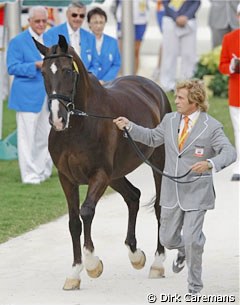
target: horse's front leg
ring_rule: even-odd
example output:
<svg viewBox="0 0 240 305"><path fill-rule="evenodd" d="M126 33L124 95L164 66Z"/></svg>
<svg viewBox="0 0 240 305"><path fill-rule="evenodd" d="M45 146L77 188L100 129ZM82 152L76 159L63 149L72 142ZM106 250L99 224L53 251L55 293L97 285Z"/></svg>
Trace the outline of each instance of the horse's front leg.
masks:
<svg viewBox="0 0 240 305"><path fill-rule="evenodd" d="M71 235L73 246L73 264L69 275L68 275L63 288L65 290L72 290L80 288L80 273L83 269L81 249L80 238L82 231L82 225L81 221L79 217L79 186L73 184L63 175L59 172L59 178L67 200L68 205L69 217L69 228Z"/></svg>
<svg viewBox="0 0 240 305"><path fill-rule="evenodd" d="M103 170L99 170L94 176L89 179L87 196L80 210L80 214L83 221L84 227L84 247L83 251L85 259L84 260L84 265L86 269L89 276L95 278L99 277L102 273L103 269L103 265L99 257L94 255L94 247L91 235L91 230L92 222L95 212L96 205L98 201L101 197L105 191L109 183L109 179L107 175Z"/></svg>

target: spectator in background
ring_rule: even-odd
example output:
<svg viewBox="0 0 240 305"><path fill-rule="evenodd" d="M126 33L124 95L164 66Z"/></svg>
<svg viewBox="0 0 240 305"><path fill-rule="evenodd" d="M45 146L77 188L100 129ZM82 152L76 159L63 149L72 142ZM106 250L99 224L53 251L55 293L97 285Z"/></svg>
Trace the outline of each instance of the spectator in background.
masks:
<svg viewBox="0 0 240 305"><path fill-rule="evenodd" d="M98 74L97 76L102 84L107 81L110 81L116 78L121 66L121 58L118 46L117 40L114 38L103 33L107 20L107 16L105 12L101 8L97 7L90 10L87 15L87 19L90 30L92 31L96 38L96 47L98 55L98 64L99 62Z"/></svg>
<svg viewBox="0 0 240 305"><path fill-rule="evenodd" d="M43 34L47 25L47 10L41 6L32 6L29 11L29 25L28 29L18 35L10 41L7 52L7 61L8 73L14 77L9 98L9 108L16 111L17 129L18 157L22 182L32 184L38 184L51 176L52 169L52 161L48 149L48 137L50 129L50 125L48 121L49 113L43 79L41 72L42 62L42 58L34 43L32 37L44 44Z"/></svg>
<svg viewBox="0 0 240 305"><path fill-rule="evenodd" d="M229 75L228 96L229 94L229 109L234 132L235 140L235 144L237 152L238 158L233 169L232 181L240 181L240 29L238 28L227 34L223 36L222 48L221 52L220 59L219 69L221 73ZM240 25L240 3L237 8L238 21Z"/></svg>
<svg viewBox="0 0 240 305"><path fill-rule="evenodd" d="M159 27L161 34L162 32L162 20L165 13L164 8L162 1L163 0L154 0L155 3L156 1L156 14L157 20ZM160 75L161 58L162 56L162 45L160 45L159 50L157 66L154 70L153 73L152 77L154 81L159 81Z"/></svg>
<svg viewBox="0 0 240 305"><path fill-rule="evenodd" d="M46 46L50 46L49 47L58 43L59 35L60 34L64 36L69 44L74 48L76 52L79 56L84 64L86 69L91 72L97 77L98 69L98 64L97 57L95 36L90 33L82 28L83 21L86 15L86 7L83 3L79 2L72 2L68 7L66 12L67 22L61 24L53 27L47 31L44 35L46 42Z"/></svg>
<svg viewBox="0 0 240 305"><path fill-rule="evenodd" d="M140 63L140 49L144 34L147 26L149 7L149 0L133 0L133 20L135 31L135 75L138 72ZM122 21L122 0L115 0L116 2L116 10L117 26L118 36L120 51L122 51L122 31L121 27Z"/></svg>
<svg viewBox="0 0 240 305"><path fill-rule="evenodd" d="M212 48L214 48L222 44L222 40L224 35L229 32L237 28L238 24L235 16L236 16L237 7L239 2L238 0L210 0L211 4L209 14L209 21L208 21L211 31L212 44Z"/></svg>
<svg viewBox="0 0 240 305"><path fill-rule="evenodd" d="M167 92L175 89L176 81L177 61L179 55L181 58L181 64L179 74L181 79L189 79L193 76L196 62L196 43L197 25L195 15L200 5L200 0L163 0L164 10L165 8L165 14L163 18L163 31L162 54L162 58L160 78L160 83L163 89Z"/></svg>

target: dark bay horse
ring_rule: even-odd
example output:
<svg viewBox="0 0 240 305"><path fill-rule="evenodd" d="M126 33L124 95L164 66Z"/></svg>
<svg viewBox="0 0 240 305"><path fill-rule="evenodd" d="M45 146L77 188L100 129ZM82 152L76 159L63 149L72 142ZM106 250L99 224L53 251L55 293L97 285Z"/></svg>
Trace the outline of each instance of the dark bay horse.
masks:
<svg viewBox="0 0 240 305"><path fill-rule="evenodd" d="M49 98L50 120L52 127L49 137L49 150L54 163L58 171L60 181L67 200L69 215L69 227L72 239L74 257L71 274L66 280L64 287L65 290L80 289L80 274L84 265L89 276L94 277L100 276L103 270L103 263L94 253L94 246L91 236L91 226L95 212L96 205L108 186L121 194L128 207L128 228L125 243L129 250L129 257L132 264L137 270L143 268L146 259L143 251L137 248L135 233L136 219L139 208L140 190L131 184L125 176L139 166L142 162L130 145L129 141L108 117L113 118L122 115L137 123L150 128L155 127L162 119L165 114L171 110L167 97L159 86L150 80L139 76L131 76L121 77L102 86L94 76L88 73L80 59L74 51L67 43L64 37L60 35L58 45L48 48L35 41L38 49L45 56L42 69L46 90ZM157 247L155 254L155 259L151 267L149 276L153 278L163 277L164 273L163 261L164 257L164 247L159 243L160 209L159 202L160 198L161 178L159 174L153 173L156 190L155 212L158 225ZM163 146L153 149L141 144L137 144L144 154L154 165L163 170L165 158ZM88 184L88 189L86 197L80 209L79 190L80 184ZM102 116L106 118L96 118L73 115L80 112ZM84 259L83 265L80 237L82 232L82 223L83 221L84 241L83 249Z"/></svg>

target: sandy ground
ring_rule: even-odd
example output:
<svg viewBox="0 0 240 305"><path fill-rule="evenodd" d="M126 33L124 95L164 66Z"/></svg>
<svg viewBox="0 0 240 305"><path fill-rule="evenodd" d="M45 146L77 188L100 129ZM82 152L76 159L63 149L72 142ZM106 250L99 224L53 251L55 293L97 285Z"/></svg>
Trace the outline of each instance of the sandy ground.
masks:
<svg viewBox="0 0 240 305"><path fill-rule="evenodd" d="M187 273L186 267L180 274L174 274L171 269L172 261L177 251L167 251L167 258L165 262L165 269L166 277L161 279L148 279L148 272L154 256L156 236L156 223L154 214L142 206L153 196L154 192L151 170L145 164L129 175L130 180L142 190L141 206L137 224L137 231L138 247L144 250L147 258L146 266L139 271L132 268L128 258L127 249L124 244L127 221L127 209L122 199L117 193L102 198L97 208L93 226L93 239L95 243L96 254L102 259L104 266L104 271L101 277L97 279L90 279L84 270L82 274L81 290L65 292L62 288L72 262L72 248L70 236L68 232L68 219L67 215L51 223L41 226L35 230L0 245L0 305L52 305L119 304L146 304L150 303L147 298L150 293L157 296L156 304L160 304L165 298L165 294L180 295L182 303L184 303L184 295L187 291L186 277ZM231 168L228 168L215 175L215 184L217 195L216 210L207 212L204 229L207 239L203 261L203 274L204 288L202 292L205 295L232 295L235 299L234 304L239 304L239 232L238 228L239 214L239 182L230 182Z"/></svg>

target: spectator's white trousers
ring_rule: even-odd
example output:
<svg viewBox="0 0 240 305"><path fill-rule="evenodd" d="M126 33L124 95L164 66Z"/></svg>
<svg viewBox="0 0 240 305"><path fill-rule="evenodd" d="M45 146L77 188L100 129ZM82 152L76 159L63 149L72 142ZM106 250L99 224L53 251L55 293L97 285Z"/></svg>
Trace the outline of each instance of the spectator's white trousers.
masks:
<svg viewBox="0 0 240 305"><path fill-rule="evenodd" d="M166 92L175 89L177 79L177 75L178 57L181 58L179 74L179 79L183 80L191 78L193 76L196 63L197 59L196 50L196 37L197 27L196 20L194 19L189 20L187 25L183 28L178 27L173 19L164 15L163 20L163 32L162 51L162 55L160 77L160 85Z"/></svg>
<svg viewBox="0 0 240 305"><path fill-rule="evenodd" d="M49 116L49 111L47 105L47 99L45 99L41 112L37 113L27 112L17 112L17 130L18 152L18 156L21 178L23 183L29 183L36 184L41 182L50 177L52 170L52 161L48 149L48 137L50 129L50 125L48 120Z"/></svg>
<svg viewBox="0 0 240 305"><path fill-rule="evenodd" d="M234 132L235 142L235 146L237 153L237 160L234 164L233 171L234 174L240 174L240 107L237 107L229 106L229 109L232 123Z"/></svg>

